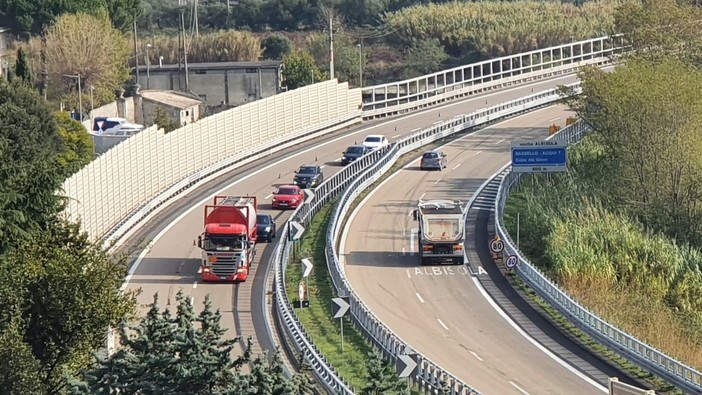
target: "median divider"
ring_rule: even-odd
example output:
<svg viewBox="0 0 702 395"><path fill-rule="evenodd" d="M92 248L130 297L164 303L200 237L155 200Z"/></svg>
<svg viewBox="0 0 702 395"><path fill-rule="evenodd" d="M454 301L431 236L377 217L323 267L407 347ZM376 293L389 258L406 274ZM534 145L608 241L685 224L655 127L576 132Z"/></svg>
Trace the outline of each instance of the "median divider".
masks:
<svg viewBox="0 0 702 395"><path fill-rule="evenodd" d="M409 377L415 385L424 390L437 390L442 387L450 389L452 394L463 395L480 393L475 389L421 354L417 353L379 319L372 312L355 293L345 277L336 248L344 219L355 198L391 168L401 155L448 136L504 118L553 104L561 98L556 88L459 116L436 124L400 140L385 148L374 152L351 164L316 188L312 197L297 209L289 219L306 227L324 205L341 194L340 202L335 208L328 227L326 258L332 280L339 296L348 297L351 305L350 310L354 322L370 342L383 351L385 357L395 362L406 354L416 354L417 367ZM339 394L355 394L354 390L325 359L301 324L294 310L285 286L285 275L292 253L293 242L289 241L287 223L273 257L275 266L275 299L278 320L296 350L300 352L309 363L318 379L323 383L329 392ZM570 86L579 90L579 83Z"/></svg>

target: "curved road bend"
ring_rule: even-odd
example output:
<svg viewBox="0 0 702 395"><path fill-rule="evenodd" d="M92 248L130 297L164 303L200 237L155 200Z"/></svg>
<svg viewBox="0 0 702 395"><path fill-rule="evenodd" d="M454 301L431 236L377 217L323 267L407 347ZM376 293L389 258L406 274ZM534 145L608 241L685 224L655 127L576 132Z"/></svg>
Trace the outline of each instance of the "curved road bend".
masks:
<svg viewBox="0 0 702 395"><path fill-rule="evenodd" d="M303 144L239 169L194 191L186 192L172 207L160 214L127 242L151 241L152 245L141 260L137 259L128 285L129 289L142 289L138 301L142 307L152 302L153 295L158 292L162 305L173 304L176 293L181 289L190 298L198 311L207 293L211 295L214 308L220 309L223 315L223 326L228 329L228 336L254 337L254 353L272 349L273 345L267 330L264 313L272 302L265 302L263 295L271 289L270 283L264 284L266 273L270 268L269 258L273 248L265 244L260 244L252 275L247 282L236 285L219 283L205 284L199 281L198 271L200 252L192 243L203 229L203 206L211 201L214 194L233 195L255 194L259 199L260 211L272 213L280 229L291 213L270 210L270 197L276 185L291 182L294 169L304 163L320 163L327 178L339 171L340 153L348 146L360 141L368 134L384 134L392 141L438 121L486 107L524 96L560 85L577 81L577 76L569 75L487 93L407 115L371 122Z"/></svg>
<svg viewBox="0 0 702 395"><path fill-rule="evenodd" d="M515 139L545 139L548 135L548 125L555 123L562 125L569 114L563 106L553 106L504 121L450 143L443 148L449 159L448 167L442 171L420 171L416 159L369 194L367 202L359 207L346 226L340 249L347 277L358 294L377 316L415 349L485 394L602 394L606 389L564 362L551 358L537 345L519 333L493 305L492 300L478 287L466 266L421 266L417 254L416 224L410 215L419 199L441 198L467 201L480 185L508 161L511 141ZM591 372L597 368L584 368Z"/></svg>

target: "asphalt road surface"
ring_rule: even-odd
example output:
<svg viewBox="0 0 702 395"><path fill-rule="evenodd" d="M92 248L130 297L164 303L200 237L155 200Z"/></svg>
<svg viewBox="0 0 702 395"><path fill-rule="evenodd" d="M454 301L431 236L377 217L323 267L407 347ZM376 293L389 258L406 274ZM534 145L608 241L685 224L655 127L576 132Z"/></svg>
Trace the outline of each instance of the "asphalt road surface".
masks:
<svg viewBox="0 0 702 395"><path fill-rule="evenodd" d="M548 126L554 123L563 126L570 113L562 106L553 106L507 120L452 142L443 148L449 159L447 168L442 171L420 171L418 161L412 162L374 190L357 210L347 225L340 250L347 277L358 294L378 317L414 348L484 394L599 394L606 392L603 386L559 359L550 355L541 344L527 337L490 298L470 273L466 265L421 266L417 252L417 225L411 214L419 199L451 199L467 202L480 185L509 161L511 140L545 139L548 135Z"/></svg>
<svg viewBox="0 0 702 395"><path fill-rule="evenodd" d="M204 204L211 204L213 195L256 195L259 199L259 210L273 215L280 229L291 213L270 208L270 199L275 186L292 182L293 172L299 166L306 163L319 163L327 179L341 169L339 161L342 151L348 146L361 141L367 134L384 134L392 141L442 120L541 91L577 81L575 75L569 75L487 93L408 115L371 122L330 135L276 154L268 158L232 171L231 173L201 188L183 194L173 206L145 225L127 244L140 241L150 245L133 264L127 287L142 290L138 299L142 309L153 300L153 295L158 292L161 305L173 306L176 293L182 290L198 312L206 295L211 295L213 306L223 313L223 326L228 329L227 336L254 337L254 353L272 349L275 335L267 332L265 311L270 311L270 299L265 296L271 289L268 273L274 244L259 244L253 270L247 282L238 284L212 283L201 283L198 273L201 253L193 242L203 230ZM492 160L500 158L492 154L481 157L487 167L494 167ZM446 303L457 304L466 303L465 295L453 295L454 299ZM486 147L486 153L495 149ZM487 331L484 336L493 336Z"/></svg>

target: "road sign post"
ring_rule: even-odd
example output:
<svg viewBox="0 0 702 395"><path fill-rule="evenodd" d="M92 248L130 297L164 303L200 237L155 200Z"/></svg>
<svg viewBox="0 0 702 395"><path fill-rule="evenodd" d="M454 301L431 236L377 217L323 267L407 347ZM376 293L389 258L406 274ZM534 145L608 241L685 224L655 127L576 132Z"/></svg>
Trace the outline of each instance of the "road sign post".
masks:
<svg viewBox="0 0 702 395"><path fill-rule="evenodd" d="M305 280L307 289L309 289L309 275L311 272L313 268L312 258L304 258L301 260L303 267L303 271L302 276ZM308 300L307 307L309 307L309 302Z"/></svg>
<svg viewBox="0 0 702 395"><path fill-rule="evenodd" d="M547 140L549 141L517 141L512 143L511 151L512 161L512 171L516 173L539 173L562 172L567 172L567 143L563 141Z"/></svg>
<svg viewBox="0 0 702 395"><path fill-rule="evenodd" d="M495 235L495 237L490 241L489 246L492 256L492 257L494 261L501 260L502 258L502 253L504 249L504 243L499 236L500 235Z"/></svg>
<svg viewBox="0 0 702 395"><path fill-rule="evenodd" d="M418 365L417 360L417 353L407 353L405 354L399 354L397 357L397 373L399 378L408 378L414 374Z"/></svg>
<svg viewBox="0 0 702 395"><path fill-rule="evenodd" d="M517 266L518 262L518 256L516 255L509 255L505 263L508 272L510 272Z"/></svg>
<svg viewBox="0 0 702 395"><path fill-rule="evenodd" d="M341 350L343 354L344 346L343 318L350 308L350 298L347 296L340 296L332 299L332 308L333 318L338 318L340 321L341 343Z"/></svg>
<svg viewBox="0 0 702 395"><path fill-rule="evenodd" d="M297 222L290 220L292 221L288 221L288 240L292 242L297 241L301 238L305 230L304 226Z"/></svg>

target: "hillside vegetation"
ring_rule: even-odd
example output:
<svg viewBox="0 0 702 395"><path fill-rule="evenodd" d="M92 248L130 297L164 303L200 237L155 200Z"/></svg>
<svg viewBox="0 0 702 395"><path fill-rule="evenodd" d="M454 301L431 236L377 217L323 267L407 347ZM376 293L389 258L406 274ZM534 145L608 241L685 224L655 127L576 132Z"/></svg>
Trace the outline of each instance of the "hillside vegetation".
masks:
<svg viewBox="0 0 702 395"><path fill-rule="evenodd" d="M702 127L702 72L698 61L702 40L691 35L686 26L702 24L702 9L668 0L655 0L645 5L627 5L615 14L615 22L635 38L633 51L612 74L590 68L581 73L584 96L567 96L566 102L596 129L582 143L569 149L569 172L564 175L527 177L509 200L504 219L512 235L516 233L516 216L520 216L520 246L532 262L543 269L570 293L599 315L649 344L697 368L702 369L702 263L702 135L698 132Z"/></svg>

